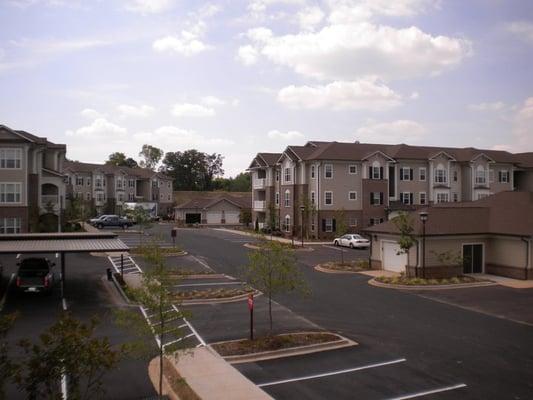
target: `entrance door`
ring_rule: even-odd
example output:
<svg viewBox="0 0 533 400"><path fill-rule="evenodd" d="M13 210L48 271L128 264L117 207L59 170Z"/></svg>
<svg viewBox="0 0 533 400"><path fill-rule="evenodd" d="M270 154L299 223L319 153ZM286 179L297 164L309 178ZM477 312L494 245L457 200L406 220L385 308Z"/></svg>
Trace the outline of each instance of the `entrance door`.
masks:
<svg viewBox="0 0 533 400"><path fill-rule="evenodd" d="M463 273L483 273L483 244L468 244L463 246Z"/></svg>

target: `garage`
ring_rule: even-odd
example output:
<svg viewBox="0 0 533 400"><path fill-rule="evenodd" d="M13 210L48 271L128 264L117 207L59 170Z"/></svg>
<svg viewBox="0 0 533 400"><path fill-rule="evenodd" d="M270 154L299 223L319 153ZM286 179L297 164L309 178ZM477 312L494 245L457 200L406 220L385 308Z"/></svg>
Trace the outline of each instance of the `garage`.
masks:
<svg viewBox="0 0 533 400"><path fill-rule="evenodd" d="M382 241L382 261L383 269L386 270L396 272L405 272L405 268L407 264L407 254L404 253L398 254L399 250L399 246L398 242L386 241Z"/></svg>
<svg viewBox="0 0 533 400"><path fill-rule="evenodd" d="M221 224L222 216L222 212L220 211L208 211L207 214L207 224Z"/></svg>
<svg viewBox="0 0 533 400"><path fill-rule="evenodd" d="M225 214L225 220L226 224L235 224L233 225L239 224L240 220L240 212L236 211L226 211Z"/></svg>
<svg viewBox="0 0 533 400"><path fill-rule="evenodd" d="M201 222L201 213L186 213L185 216L185 223L188 224L193 224L197 223L200 224Z"/></svg>

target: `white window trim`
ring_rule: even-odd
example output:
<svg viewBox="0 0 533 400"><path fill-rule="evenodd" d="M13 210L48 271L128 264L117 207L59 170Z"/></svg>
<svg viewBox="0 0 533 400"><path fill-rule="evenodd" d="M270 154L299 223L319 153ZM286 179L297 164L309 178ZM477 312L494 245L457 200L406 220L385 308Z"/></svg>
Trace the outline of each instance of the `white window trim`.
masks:
<svg viewBox="0 0 533 400"><path fill-rule="evenodd" d="M410 202L411 192L402 192L402 204L407 205L412 205L411 200ZM405 200L407 197L408 201L406 203Z"/></svg>
<svg viewBox="0 0 533 400"><path fill-rule="evenodd" d="M427 180L427 171L426 167L420 167L419 170L419 181L424 182ZM422 179L421 174L422 176L421 172L424 171L424 179Z"/></svg>
<svg viewBox="0 0 533 400"><path fill-rule="evenodd" d="M287 190L284 193L284 206L286 207L290 207L290 192L291 191Z"/></svg>
<svg viewBox="0 0 533 400"><path fill-rule="evenodd" d="M357 191L349 191L348 194L348 200L351 201L357 201ZM351 199L353 198L350 197L352 193L355 194L355 198Z"/></svg>
<svg viewBox="0 0 533 400"><path fill-rule="evenodd" d="M333 206L333 192L331 191L324 191L324 206ZM327 201L327 194L330 193L331 195L331 203L329 204L325 201Z"/></svg>
<svg viewBox="0 0 533 400"><path fill-rule="evenodd" d="M409 166L405 166L400 168L402 169L400 170L402 181L411 181L410 174L411 176L411 169ZM407 171L407 178L405 178L404 170L405 171Z"/></svg>
<svg viewBox="0 0 533 400"><path fill-rule="evenodd" d="M283 169L283 182L286 183L292 184L293 178L293 172L291 167L287 167ZM289 178L291 178L287 180L287 170L289 173Z"/></svg>
<svg viewBox="0 0 533 400"><path fill-rule="evenodd" d="M427 193L425 192L419 192L418 195L419 195L418 198L418 203L421 205L427 205ZM424 203L421 202L421 198L423 194L424 199Z"/></svg>
<svg viewBox="0 0 533 400"><path fill-rule="evenodd" d="M311 179L315 179L316 177L316 167L315 165L311 165L310 174Z"/></svg>
<svg viewBox="0 0 533 400"><path fill-rule="evenodd" d="M311 191L310 197L311 205L316 205L316 196L315 191Z"/></svg>
<svg viewBox="0 0 533 400"><path fill-rule="evenodd" d="M3 147L5 148L0 148L0 169L17 170L23 169L22 168L22 148L14 147ZM6 167L8 166L2 167L1 165L3 160L6 165L7 165L7 161L8 159L5 154L6 154L6 151L14 151L15 153L13 160L15 164L15 167L11 168ZM18 168L17 165L17 160L18 162Z"/></svg>
<svg viewBox="0 0 533 400"><path fill-rule="evenodd" d="M0 234L8 234L7 230L8 226L13 228L13 233L20 233L21 229L21 218L19 217L4 217L0 219L2 221L2 225L0 227ZM12 224L8 224L6 221L11 220Z"/></svg>
<svg viewBox="0 0 533 400"><path fill-rule="evenodd" d="M290 215L286 215L284 219L285 232L291 232L291 219ZM288 219L288 224L287 222Z"/></svg>
<svg viewBox="0 0 533 400"><path fill-rule="evenodd" d="M333 218L325 218L325 232L333 232ZM328 223L329 220L329 224ZM329 225L329 229L328 228Z"/></svg>
<svg viewBox="0 0 533 400"><path fill-rule="evenodd" d="M280 202L280 194L281 193L277 192L275 194L275 205L278 206L279 206Z"/></svg>
<svg viewBox="0 0 533 400"><path fill-rule="evenodd" d="M14 190L13 194L16 200L16 196L18 193L19 201L1 201L0 199L0 204L22 204L22 193L23 195L22 188L22 183L20 182L0 182L0 189L3 185L4 187L3 192L6 197L7 197L8 192L6 190L6 186L9 185L14 185ZM0 190L0 193L2 193L2 190ZM18 191L17 189L18 186Z"/></svg>
<svg viewBox="0 0 533 400"><path fill-rule="evenodd" d="M357 174L357 171L358 169L356 164L352 164L348 165L348 174L353 175ZM351 168L353 167L355 168L355 172L351 172Z"/></svg>
<svg viewBox="0 0 533 400"><path fill-rule="evenodd" d="M324 179L333 179L334 170L333 169L333 164L329 163L328 164L324 164ZM328 166L331 167L331 176L329 177L327 176L327 172Z"/></svg>
<svg viewBox="0 0 533 400"><path fill-rule="evenodd" d="M509 170L500 170L498 176L498 183L510 183L510 174ZM503 178L503 177L505 173L506 179L504 180L499 178ZM494 180L490 181L493 182L494 182Z"/></svg>

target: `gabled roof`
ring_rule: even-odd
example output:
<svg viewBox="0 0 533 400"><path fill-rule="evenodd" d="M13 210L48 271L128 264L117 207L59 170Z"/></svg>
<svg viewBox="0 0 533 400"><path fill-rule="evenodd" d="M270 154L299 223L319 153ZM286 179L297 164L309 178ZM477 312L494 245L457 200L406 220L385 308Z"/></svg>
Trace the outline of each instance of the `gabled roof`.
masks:
<svg viewBox="0 0 533 400"><path fill-rule="evenodd" d="M390 160L391 161L395 162L395 160L394 159L383 152L379 150L378 150L369 154L362 159L362 160L366 160L375 155L378 154L382 155L385 158Z"/></svg>
<svg viewBox="0 0 533 400"><path fill-rule="evenodd" d="M526 153L519 153L514 155L519 167L526 168L533 168L533 152L528 152Z"/></svg>
<svg viewBox="0 0 533 400"><path fill-rule="evenodd" d="M252 199L251 192L249 196L232 196L227 194L223 194L214 198L208 197L203 197L192 199L186 202L175 207L177 209L199 209L206 210L222 201L227 201L232 204L240 208L251 208Z"/></svg>
<svg viewBox="0 0 533 400"><path fill-rule="evenodd" d="M260 168L263 167L268 167L275 166L277 162L277 161L281 155L281 153L257 153L256 157L253 159L249 167L248 168L250 169L258 167Z"/></svg>
<svg viewBox="0 0 533 400"><path fill-rule="evenodd" d="M47 138L37 136L25 131L21 130L14 130L10 128L5 125L0 124L0 129L8 132L18 137L23 140L27 141L31 143L46 145L47 147L63 149L67 149L65 144L59 144L53 143L47 140Z"/></svg>
<svg viewBox="0 0 533 400"><path fill-rule="evenodd" d="M121 173L142 178L148 179L156 177L162 179L171 180L172 178L160 172L158 172L145 168L138 167L134 168L104 164L85 163L76 161L65 160L64 165L64 170L67 170L76 173L80 172L91 173L95 171L101 171L106 174L110 174Z"/></svg>
<svg viewBox="0 0 533 400"><path fill-rule="evenodd" d="M447 152L443 150L439 151L433 155L432 155L427 159L432 160L442 155L446 156L449 159L453 161L456 161L455 157L454 157Z"/></svg>
<svg viewBox="0 0 533 400"><path fill-rule="evenodd" d="M426 225L426 234L430 236L470 234L496 234L529 237L533 236L533 192L514 192L508 191L498 193L477 201L457 203L439 203L425 209L428 213L428 219ZM393 221L388 221L364 230L370 234L379 233L399 234L399 230ZM413 224L414 232L419 235L423 226L418 215L419 210L408 214Z"/></svg>

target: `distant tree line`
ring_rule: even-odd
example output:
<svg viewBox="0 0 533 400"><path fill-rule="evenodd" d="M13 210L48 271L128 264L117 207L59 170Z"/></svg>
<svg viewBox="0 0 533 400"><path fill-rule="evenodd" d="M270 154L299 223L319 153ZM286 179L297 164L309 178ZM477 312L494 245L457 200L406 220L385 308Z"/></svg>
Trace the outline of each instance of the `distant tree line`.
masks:
<svg viewBox="0 0 533 400"><path fill-rule="evenodd" d="M251 190L251 183L250 174L243 172L232 178L224 178L223 161L224 157L220 154L215 153L209 154L192 149L184 151L170 152L164 153L160 148L145 144L139 154L141 161L137 161L122 152L115 152L109 155L106 164L134 168L140 167L154 169L161 163L159 171L173 178L173 189L185 191L201 191L222 190L232 192L245 192Z"/></svg>

